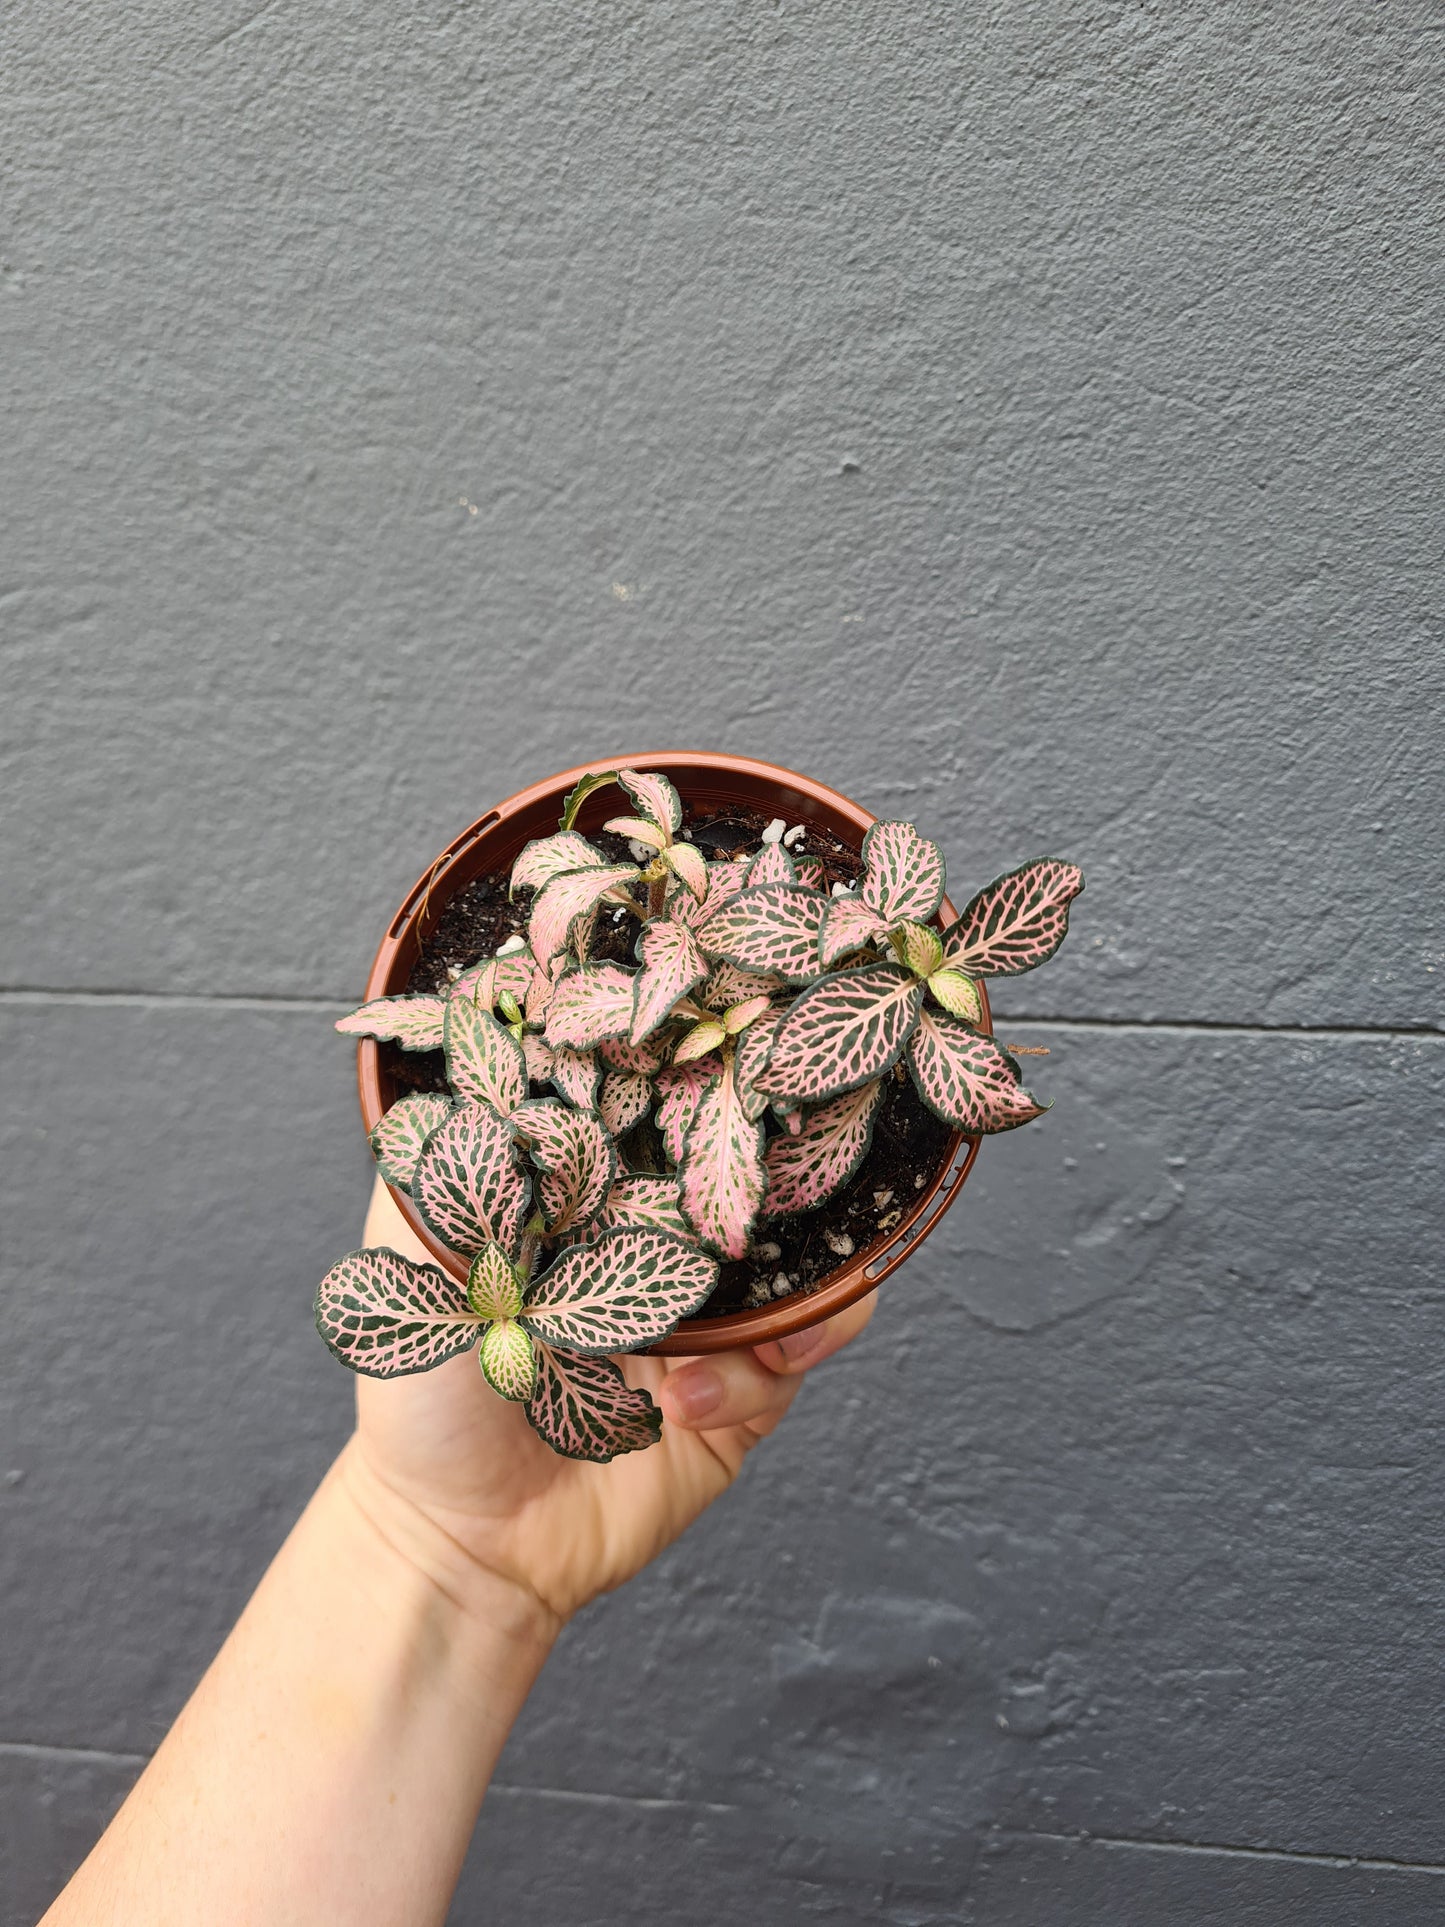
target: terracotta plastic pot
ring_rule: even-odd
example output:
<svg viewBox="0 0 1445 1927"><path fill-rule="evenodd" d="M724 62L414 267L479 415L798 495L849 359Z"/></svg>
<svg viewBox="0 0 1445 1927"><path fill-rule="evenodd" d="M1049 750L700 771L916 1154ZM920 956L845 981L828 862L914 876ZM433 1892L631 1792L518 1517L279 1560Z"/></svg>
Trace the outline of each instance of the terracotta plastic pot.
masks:
<svg viewBox="0 0 1445 1927"><path fill-rule="evenodd" d="M667 752L594 760L519 792L478 819L443 851L410 891L381 942L367 984L366 999L403 993L424 942L451 898L480 875L506 873L525 843L556 830L564 797L589 770L626 767L663 771L677 788L686 810L712 813L740 806L794 822L819 822L856 850L875 816L841 794L775 764L697 752ZM957 1196L977 1154L979 1140L956 1134L946 1166L919 1193L893 1231L843 1263L821 1287L759 1308L688 1321L653 1351L695 1355L761 1343L812 1326L869 1293L925 1238ZM385 1069L377 1042L364 1038L358 1048L358 1078L363 1119L369 1132L401 1093ZM409 1194L392 1186L392 1194L411 1227L448 1273L464 1280L467 1266L427 1230ZM576 824L583 833L596 830L619 809L617 791L603 789L584 802ZM984 1029L992 1027L982 984ZM939 922L957 914L945 900Z"/></svg>

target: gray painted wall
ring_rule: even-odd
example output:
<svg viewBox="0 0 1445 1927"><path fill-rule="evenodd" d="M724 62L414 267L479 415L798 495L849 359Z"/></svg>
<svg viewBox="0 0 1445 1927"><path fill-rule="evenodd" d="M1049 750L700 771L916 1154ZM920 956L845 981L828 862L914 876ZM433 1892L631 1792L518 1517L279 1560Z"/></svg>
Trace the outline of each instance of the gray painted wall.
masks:
<svg viewBox="0 0 1445 1927"><path fill-rule="evenodd" d="M1440 23L1423 0L1274 9L1050 0L880 6L425 0L414 6L11 2L0 18L4 927L0 934L5 1405L0 1860L5 1927L34 1921L162 1733L347 1427L349 1385L309 1330L313 1280L354 1238L368 1178L345 1049L327 1020L360 986L380 925L434 850L497 797L568 762L646 744L754 752L812 772L943 840L961 888L1042 847L1078 858L1091 879L1066 960L999 997L1006 1037L1048 1044L1049 1118L984 1152L964 1200L726 1503L644 1580L578 1622L514 1737L455 1920L950 1923L1417 1923L1445 1916L1440 1184L1442 889Z"/></svg>

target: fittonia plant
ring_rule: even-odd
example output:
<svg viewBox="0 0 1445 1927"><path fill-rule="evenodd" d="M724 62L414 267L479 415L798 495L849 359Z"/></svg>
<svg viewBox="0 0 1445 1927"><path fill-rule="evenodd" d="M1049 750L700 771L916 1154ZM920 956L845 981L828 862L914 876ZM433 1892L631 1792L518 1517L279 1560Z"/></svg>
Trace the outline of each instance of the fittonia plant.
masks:
<svg viewBox="0 0 1445 1927"><path fill-rule="evenodd" d="M936 928L946 880L942 852L906 822L877 823L866 835L857 885L828 894L821 865L768 840L754 857L712 863L685 835L682 803L665 776L622 770L591 773L569 797L557 832L526 845L512 869L511 890L531 892L527 938L468 968L444 995L387 997L364 1005L336 1028L445 1054L447 1091L402 1096L370 1135L380 1174L410 1194L431 1233L468 1265L466 1282L387 1250L356 1251L331 1269L317 1293L317 1324L328 1345L353 1370L382 1378L426 1370L476 1345L485 1378L561 1454L600 1462L656 1441L662 1420L648 1393L629 1387L611 1356L651 1345L701 1308L715 1286L719 1261L745 1258L762 1221L813 1210L849 1181L866 1155L889 1073L904 1063L925 1106L967 1135L1008 1131L1041 1114L1013 1057L982 1030L978 980L1032 970L1058 949L1083 878L1073 864L1038 859L984 887L951 926ZM607 822L637 859L616 863L573 827L582 798L606 783L621 784L636 812ZM636 921L635 967L592 958L602 910Z"/></svg>

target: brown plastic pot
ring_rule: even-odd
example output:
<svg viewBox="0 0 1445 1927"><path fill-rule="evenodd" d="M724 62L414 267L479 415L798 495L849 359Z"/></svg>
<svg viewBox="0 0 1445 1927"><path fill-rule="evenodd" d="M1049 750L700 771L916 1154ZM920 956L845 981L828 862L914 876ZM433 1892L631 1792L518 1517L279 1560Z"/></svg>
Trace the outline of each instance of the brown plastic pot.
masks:
<svg viewBox="0 0 1445 1927"><path fill-rule="evenodd" d="M425 940L451 898L480 875L506 873L526 842L555 831L565 796L589 770L624 767L657 770L669 776L688 810L714 812L741 805L791 822L820 822L856 850L875 816L848 798L808 778L769 763L698 752L667 752L591 761L517 793L476 821L446 848L409 892L381 942L366 986L366 1000L403 993ZM977 1154L979 1140L955 1134L948 1162L932 1183L925 1186L892 1232L842 1265L818 1288L757 1309L692 1320L651 1349L660 1353L699 1354L763 1343L817 1324L873 1290L926 1237L957 1196ZM401 1093L385 1069L376 1041L363 1038L358 1049L358 1080L364 1125L371 1130ZM464 1280L467 1266L427 1230L409 1194L391 1186L392 1195L412 1229L449 1274ZM583 833L597 830L618 808L616 791L601 790L585 800L576 823ZM992 1028L984 986L982 1028ZM956 913L946 899L939 920L951 920Z"/></svg>

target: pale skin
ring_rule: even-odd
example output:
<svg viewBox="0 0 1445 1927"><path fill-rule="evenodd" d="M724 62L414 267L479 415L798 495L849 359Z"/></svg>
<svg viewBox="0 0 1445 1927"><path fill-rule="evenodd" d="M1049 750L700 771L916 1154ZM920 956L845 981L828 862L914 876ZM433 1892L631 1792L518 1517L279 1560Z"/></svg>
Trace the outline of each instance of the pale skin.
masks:
<svg viewBox="0 0 1445 1927"><path fill-rule="evenodd" d="M807 1372L840 1349L869 1322L872 1296L828 1322L781 1342L700 1359L628 1358L628 1380L649 1387L665 1414L661 1443L601 1466L558 1458L485 1383L471 1354L416 1378L357 1381L357 1428L273 1562L230 1636L112 1824L41 1924L48 1927L145 1927L426 1927L443 1922L484 1794L509 1731L562 1626L591 1599L623 1584L678 1536L734 1480L747 1454L779 1424ZM380 1183L367 1218L365 1242L428 1259Z"/></svg>

